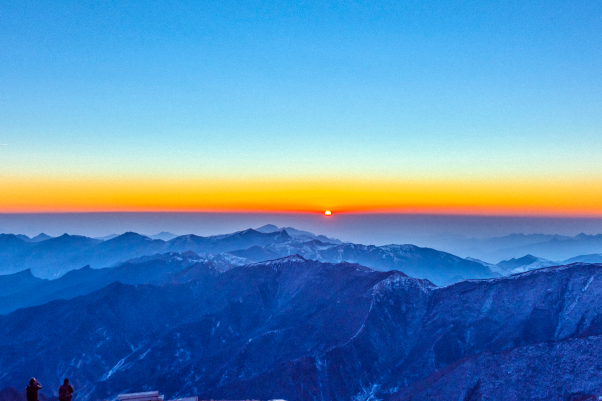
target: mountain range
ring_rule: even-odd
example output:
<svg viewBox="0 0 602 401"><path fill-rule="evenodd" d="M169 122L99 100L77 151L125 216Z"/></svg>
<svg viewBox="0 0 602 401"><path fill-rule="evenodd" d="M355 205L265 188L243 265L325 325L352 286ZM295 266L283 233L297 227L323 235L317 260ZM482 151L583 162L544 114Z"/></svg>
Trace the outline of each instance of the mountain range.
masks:
<svg viewBox="0 0 602 401"><path fill-rule="evenodd" d="M433 248L462 257L484 261L488 264L494 265L504 260L517 259L529 254L556 263L563 263L572 258L590 255L602 255L602 234L594 235L580 234L573 237L564 235L538 234L511 234L503 237L483 238L470 238L449 234L432 237L418 241L421 247ZM296 242L308 242L315 240L325 243L340 245L346 243L338 239L322 235L318 235L291 227L279 227L272 224L268 224L253 230L265 234L272 234L284 230ZM5 261L9 270L3 270L0 264L0 274L19 271L32 266L35 272L42 275L34 265L26 266L18 260ZM167 242L177 239L178 235L167 232L162 232L157 234L141 237ZM23 235L14 236L32 245L53 238L43 233L33 238ZM166 252L171 251L182 252L188 250L165 245L158 248L157 252ZM116 234L102 237L92 239L107 242L121 236ZM2 255L2 243L7 235L0 234L0 258ZM67 260L68 269L83 266L79 260L80 265L72 265L71 261ZM198 252L210 252L212 251L194 249ZM102 267L107 267L105 261L101 260ZM246 247L239 246L237 250L244 250ZM47 269L53 271L57 270L54 266ZM91 261L91 266L96 267L95 262ZM582 258L575 261L586 261ZM123 258L117 262L124 262Z"/></svg>
<svg viewBox="0 0 602 401"><path fill-rule="evenodd" d="M333 263L362 260L387 272L401 266L415 275L426 275L438 278L443 277L446 283L453 274L483 275L491 277L490 270L479 263L470 262L438 251L410 246L381 247L363 246L353 244L337 245L331 247L316 240L296 246L288 242L275 247L273 243L268 248L252 247L246 250L220 254L197 254L191 251L180 253L171 252L140 257L106 268L92 268L88 265L82 268L72 270L55 279L41 279L34 276L30 269L9 275L0 275L0 314L5 314L24 307L39 305L58 299L69 299L95 291L115 282L127 284L163 284L173 282L180 282L199 272L211 271L217 274L248 263L280 258L279 253L287 256L303 254L314 259L329 260ZM476 265L481 271L472 271L468 269ZM461 280L460 276L455 275L455 281Z"/></svg>
<svg viewBox="0 0 602 401"><path fill-rule="evenodd" d="M192 252L186 252L181 254L177 253L158 254L153 256L130 260L115 267L94 269L89 266L69 271L65 275L53 280L35 278L30 270L8 275L0 276L0 314L5 314L20 308L44 304L51 301L61 299L70 299L80 295L88 294L116 282L127 284L161 284L186 280L191 273L198 274L198 271L219 273L234 267L218 256L203 257Z"/></svg>
<svg viewBox="0 0 602 401"><path fill-rule="evenodd" d="M482 264L429 248L423 248L412 245L396 245L380 246L353 244L290 228L292 235L284 228L273 231L271 226L263 226L261 231L250 229L230 234L205 237L193 235L184 235L165 241L130 232L105 240L65 234L61 236L34 243L23 240L14 235L0 234L0 273L8 274L30 269L34 276L47 279L57 278L69 271L83 267L100 268L115 266L131 259L173 252L179 253L192 252L202 255L203 259L217 260L217 254L224 265L238 266L298 254L304 258L333 263L345 261L361 264L379 270L402 270L414 277L428 279L437 284L446 284L468 278L490 278L500 275Z"/></svg>
<svg viewBox="0 0 602 401"><path fill-rule="evenodd" d="M5 274L30 269L34 275L43 278L55 278L69 271L89 264L93 268L108 267L127 260L157 253L174 252L220 253L255 246L259 246L291 240L290 236L284 232L268 233L261 233L254 230L246 230L241 232L226 235L207 237L191 235L181 236L169 241L154 239L132 232L126 233L105 241L88 237L65 234L61 236L34 243L23 240L12 234L0 234L0 273Z"/></svg>
<svg viewBox="0 0 602 401"><path fill-rule="evenodd" d="M68 376L76 388L78 401L113 399L118 393L158 389L169 398L197 395L206 399L368 400L494 400L508 399L589 400L602 394L602 265L578 263L566 266L549 267L505 277L464 281L439 288L428 280L412 278L399 271L376 271L354 263L324 263L295 256L220 270L196 262L193 256L177 268L169 269L169 261L182 256L172 254L163 256L165 273L148 277L154 284L127 284L115 282L89 294L14 311L0 318L0 388L24 386L32 375L50 388Z"/></svg>
<svg viewBox="0 0 602 401"><path fill-rule="evenodd" d="M467 258L467 259L487 266L492 271L504 275L509 275L552 266L568 265L574 263L602 263L602 254L581 255L562 261L553 261L528 254L519 258L513 258L509 260L502 261L494 265L472 258Z"/></svg>
<svg viewBox="0 0 602 401"><path fill-rule="evenodd" d="M278 227L272 224L268 224L256 229L257 231L265 233L271 233L284 230L290 235L298 240L305 241L317 240L322 242L334 244L341 244L344 242L335 238L329 237L322 235L317 235L313 233L307 231L299 230L295 228L291 227Z"/></svg>
<svg viewBox="0 0 602 401"><path fill-rule="evenodd" d="M480 259L492 263L513 258L519 258L528 254L536 255L547 260L560 261L566 260L579 255L596 254L602 253L602 234L588 235L583 233L575 236L552 235L546 234L513 234L501 237L478 239L453 236L448 236L433 238L429 241L433 247L464 257L470 257Z"/></svg>

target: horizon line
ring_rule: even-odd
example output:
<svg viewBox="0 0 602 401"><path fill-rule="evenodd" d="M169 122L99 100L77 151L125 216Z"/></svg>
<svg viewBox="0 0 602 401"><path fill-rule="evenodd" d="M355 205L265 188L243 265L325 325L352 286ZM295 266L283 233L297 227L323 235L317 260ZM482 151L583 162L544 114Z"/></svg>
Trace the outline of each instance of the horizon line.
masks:
<svg viewBox="0 0 602 401"><path fill-rule="evenodd" d="M79 215L124 214L159 214L163 215L172 214L225 215L293 215L322 216L326 219L336 219L336 216L362 216L373 215L378 216L385 215L408 216L427 216L431 217L438 216L461 217L522 218L563 219L602 219L602 211L598 213L552 213L546 212L536 213L492 212L438 211L406 211L382 210L338 211L332 210L332 216L324 216L324 211L288 210L101 210L97 211L89 210L54 211L49 210L41 211L0 211L0 215Z"/></svg>

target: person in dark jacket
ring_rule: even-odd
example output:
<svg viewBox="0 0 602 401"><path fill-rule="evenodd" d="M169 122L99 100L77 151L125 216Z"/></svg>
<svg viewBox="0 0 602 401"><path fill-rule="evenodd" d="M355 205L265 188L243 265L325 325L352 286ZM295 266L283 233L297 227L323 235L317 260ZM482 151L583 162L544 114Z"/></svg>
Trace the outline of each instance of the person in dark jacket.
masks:
<svg viewBox="0 0 602 401"><path fill-rule="evenodd" d="M26 388L27 401L39 401L38 394L39 390L43 387L42 386L35 378L31 378L29 384Z"/></svg>
<svg viewBox="0 0 602 401"><path fill-rule="evenodd" d="M59 389L59 400L62 401L71 401L71 398L73 398L73 388L69 383L69 379L64 379L63 384Z"/></svg>
<svg viewBox="0 0 602 401"><path fill-rule="evenodd" d="M62 401L71 401L74 391L73 387L69 384L69 380L64 378L64 382L62 386L60 386L59 391L59 400Z"/></svg>

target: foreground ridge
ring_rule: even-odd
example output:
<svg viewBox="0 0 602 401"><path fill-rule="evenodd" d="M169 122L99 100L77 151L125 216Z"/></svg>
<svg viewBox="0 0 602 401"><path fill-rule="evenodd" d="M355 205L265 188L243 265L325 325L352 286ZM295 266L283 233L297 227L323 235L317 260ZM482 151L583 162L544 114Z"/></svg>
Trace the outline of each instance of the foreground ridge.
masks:
<svg viewBox="0 0 602 401"><path fill-rule="evenodd" d="M44 370L35 373L41 381L51 382L57 369L63 369L78 387L78 398L87 401L115 398L124 389L139 391L161 387L170 399L194 396L205 399L368 400L528 399L540 393L553 400L602 395L602 381L597 367L602 365L602 264L579 264L539 269L503 278L465 281L444 287L394 271L380 272L352 263L323 263L292 255L284 258L236 267L220 274L196 264L189 266L197 278L181 282L170 280L161 285L127 285L116 283L88 295L24 309L0 317L0 365L6 374L0 378L2 388L28 379L30 367L43 362ZM66 316L72 324L68 327L54 324L57 316ZM29 339L26 343L14 341L24 335Z"/></svg>

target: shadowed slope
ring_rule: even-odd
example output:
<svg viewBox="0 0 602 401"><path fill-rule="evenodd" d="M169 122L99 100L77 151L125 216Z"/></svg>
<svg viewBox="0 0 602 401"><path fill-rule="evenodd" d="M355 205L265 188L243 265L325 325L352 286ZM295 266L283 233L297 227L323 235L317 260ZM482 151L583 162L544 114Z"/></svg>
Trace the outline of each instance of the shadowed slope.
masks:
<svg viewBox="0 0 602 401"><path fill-rule="evenodd" d="M169 397L192 395L215 399L280 398L292 400L449 399L487 399L481 390L513 399L528 399L534 393L546 394L547 399L562 400L581 391L591 395L602 389L602 379L595 373L602 360L599 352L602 332L602 266L583 264L546 268L504 278L465 282L438 288L427 281L414 279L395 271L379 272L351 263L330 264L305 260L297 255L282 259L238 267L219 275L193 266L175 273L192 272L183 284L168 284L160 287L114 284L87 296L20 310L0 318L0 366L7 374L0 379L0 387L27 380L33 373L43 381L55 381L64 374L76 381L82 400L97 400L114 397L118 392L159 388ZM564 372L562 377L549 375L548 363ZM537 371L544 375L526 385L519 377L532 377ZM533 365L533 358L542 358L546 363ZM557 386L564 386L569 393L559 394ZM56 325L59 316L70 324ZM582 355L588 366L577 366ZM524 366L536 366L531 374Z"/></svg>

